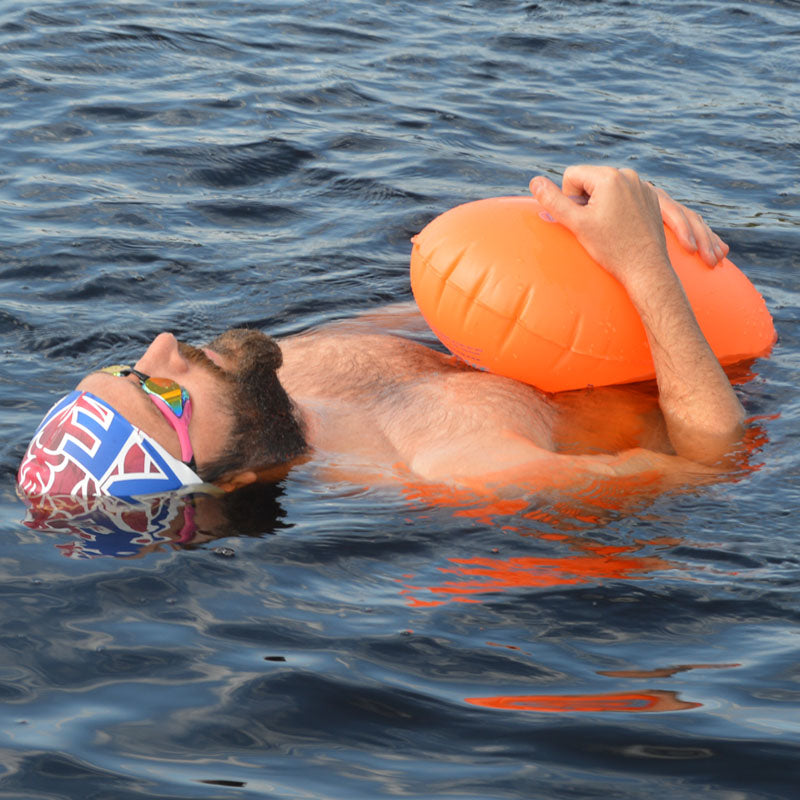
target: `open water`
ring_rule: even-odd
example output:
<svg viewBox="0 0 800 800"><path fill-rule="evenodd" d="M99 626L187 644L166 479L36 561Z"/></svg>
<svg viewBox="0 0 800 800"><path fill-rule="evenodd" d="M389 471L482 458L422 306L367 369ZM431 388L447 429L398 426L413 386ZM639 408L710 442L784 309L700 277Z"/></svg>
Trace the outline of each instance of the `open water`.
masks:
<svg viewBox="0 0 800 800"><path fill-rule="evenodd" d="M702 798L710 800L795 799L800 781L800 427L800 182L800 4L794 0L582 0L315 0L41 0L0 2L0 531L0 795L4 798L295 798L299 799ZM632 166L698 210L721 232L773 311L781 340L738 392L764 432L753 473L735 483L657 498L638 510L592 522L555 507L546 514L438 504L396 492L325 483L300 469L275 488L253 530L181 549L161 544L133 558L82 558L74 538L27 530L12 481L27 440L45 409L92 366L131 359L161 329L193 341L235 325L255 325L279 336L409 296L409 237L451 205L495 194L524 194L532 174L557 175L573 161Z"/></svg>

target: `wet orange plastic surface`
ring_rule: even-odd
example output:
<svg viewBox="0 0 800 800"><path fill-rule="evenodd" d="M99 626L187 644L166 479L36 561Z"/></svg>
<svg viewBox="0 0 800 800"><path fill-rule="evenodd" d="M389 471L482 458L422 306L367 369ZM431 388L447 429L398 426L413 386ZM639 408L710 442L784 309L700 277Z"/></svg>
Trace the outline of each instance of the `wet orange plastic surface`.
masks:
<svg viewBox="0 0 800 800"><path fill-rule="evenodd" d="M552 221L533 197L490 198L461 205L437 217L415 237L411 260L411 283L416 302L429 325L449 350L473 366L520 380L550 392L647 380L655 375L644 329L622 285L590 258L568 229ZM776 339L773 322L764 300L746 276L728 259L710 269L697 254L686 253L670 230L666 229L668 253L709 343L723 366L766 354Z"/></svg>

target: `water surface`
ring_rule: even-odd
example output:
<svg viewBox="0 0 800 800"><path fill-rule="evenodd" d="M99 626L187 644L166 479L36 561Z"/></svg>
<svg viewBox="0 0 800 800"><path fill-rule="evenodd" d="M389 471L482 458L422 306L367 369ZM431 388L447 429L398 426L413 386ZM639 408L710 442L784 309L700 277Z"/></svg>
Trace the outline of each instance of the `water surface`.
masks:
<svg viewBox="0 0 800 800"><path fill-rule="evenodd" d="M500 0L421 2L179 0L172 3L47 0L34 5L6 1L0 10L0 133L2 140L0 271L0 522L3 532L0 641L0 787L7 798L475 798L795 798L800 737L798 474L800 307L798 201L800 6L797 2L519 2ZM737 483L704 488L595 521L576 518L567 508L486 509L478 503L435 503L394 491L328 483L300 468L264 500L263 521L249 532L178 550L156 543L138 558L89 557L75 538L29 531L13 489L14 472L31 432L50 402L96 364L129 360L161 329L195 342L235 325L255 325L279 336L408 297L409 238L434 216L461 201L524 192L532 174L557 175L574 161L631 166L701 212L732 246L732 258L756 283L774 314L780 343L738 392L767 435L753 461L761 467Z"/></svg>

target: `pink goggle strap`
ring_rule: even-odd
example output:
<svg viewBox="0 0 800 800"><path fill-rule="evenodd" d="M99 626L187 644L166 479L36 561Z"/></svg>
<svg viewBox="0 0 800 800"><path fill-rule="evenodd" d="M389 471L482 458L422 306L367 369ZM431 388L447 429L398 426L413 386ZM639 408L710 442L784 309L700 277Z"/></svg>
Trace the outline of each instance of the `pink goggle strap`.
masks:
<svg viewBox="0 0 800 800"><path fill-rule="evenodd" d="M148 395L174 430L178 436L181 450L181 460L185 463L190 463L193 458L193 449L189 437L188 428L192 415L192 406L191 399L187 400L182 413L180 417L176 416L166 401L154 394Z"/></svg>

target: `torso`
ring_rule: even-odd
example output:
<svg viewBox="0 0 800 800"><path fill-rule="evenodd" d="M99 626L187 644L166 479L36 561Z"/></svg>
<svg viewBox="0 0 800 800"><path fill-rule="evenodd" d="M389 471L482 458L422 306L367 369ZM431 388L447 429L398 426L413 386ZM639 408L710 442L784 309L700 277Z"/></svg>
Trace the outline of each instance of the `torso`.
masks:
<svg viewBox="0 0 800 800"><path fill-rule="evenodd" d="M279 373L280 381L305 414L310 444L318 453L334 455L339 465L355 470L406 470L424 477L437 457L437 471L477 474L502 468L511 443L526 440L543 453L610 453L637 446L656 447L663 438L655 396L618 389L573 393L555 399L519 382L469 368L457 359L405 338L384 334L364 333L334 326L281 341L284 363ZM443 453L453 453L452 465L438 457Z"/></svg>

